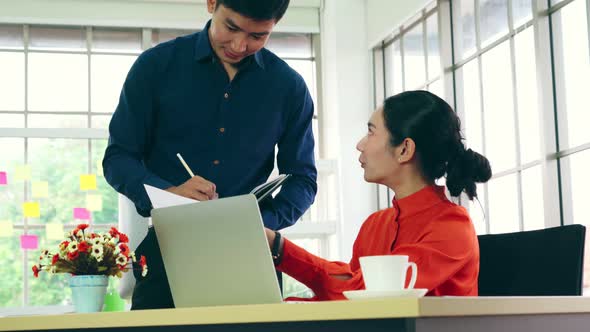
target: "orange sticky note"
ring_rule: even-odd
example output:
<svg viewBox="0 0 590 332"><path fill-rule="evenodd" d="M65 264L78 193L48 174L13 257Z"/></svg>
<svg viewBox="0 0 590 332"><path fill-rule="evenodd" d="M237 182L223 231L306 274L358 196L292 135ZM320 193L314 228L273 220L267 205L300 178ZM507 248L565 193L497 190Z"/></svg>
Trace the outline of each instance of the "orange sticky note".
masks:
<svg viewBox="0 0 590 332"><path fill-rule="evenodd" d="M17 166L15 170L14 179L17 181L26 181L31 179L31 166L29 165L20 165L22 166Z"/></svg>
<svg viewBox="0 0 590 332"><path fill-rule="evenodd" d="M12 237L14 232L13 228L13 224L12 222L8 220L3 220L5 221L0 221L0 237Z"/></svg>
<svg viewBox="0 0 590 332"><path fill-rule="evenodd" d="M101 195L93 194L88 194L86 197L86 206L87 210L92 211L101 211L102 209L102 197Z"/></svg>
<svg viewBox="0 0 590 332"><path fill-rule="evenodd" d="M86 174L84 175L80 175L80 189L83 190L96 190L97 186L96 177L96 175L92 174Z"/></svg>
<svg viewBox="0 0 590 332"><path fill-rule="evenodd" d="M46 225L46 238L49 240L60 240L64 238L64 229L63 224L59 223L50 223Z"/></svg>
<svg viewBox="0 0 590 332"><path fill-rule="evenodd" d="M32 197L35 198L45 198L49 196L48 191L48 182L44 181L35 181L37 182L32 182Z"/></svg>
<svg viewBox="0 0 590 332"><path fill-rule="evenodd" d="M23 204L23 212L25 217L35 218L39 218L40 216L40 207L38 202L26 202L24 203Z"/></svg>

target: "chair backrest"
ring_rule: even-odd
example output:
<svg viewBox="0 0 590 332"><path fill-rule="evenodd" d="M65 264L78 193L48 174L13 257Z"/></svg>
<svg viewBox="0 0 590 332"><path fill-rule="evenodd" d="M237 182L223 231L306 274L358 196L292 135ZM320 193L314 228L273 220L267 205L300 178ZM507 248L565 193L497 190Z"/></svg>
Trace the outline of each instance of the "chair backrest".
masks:
<svg viewBox="0 0 590 332"><path fill-rule="evenodd" d="M478 283L480 296L553 296L582 295L582 284L585 232L585 227L581 225L569 225L539 230L502 234L478 235L480 251L480 270Z"/></svg>

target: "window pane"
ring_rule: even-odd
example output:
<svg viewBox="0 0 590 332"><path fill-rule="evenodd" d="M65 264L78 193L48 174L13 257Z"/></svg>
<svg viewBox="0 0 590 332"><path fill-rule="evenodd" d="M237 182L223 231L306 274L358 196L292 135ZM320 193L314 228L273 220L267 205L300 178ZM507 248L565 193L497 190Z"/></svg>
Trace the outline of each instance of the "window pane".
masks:
<svg viewBox="0 0 590 332"><path fill-rule="evenodd" d="M403 37L404 64L405 90L413 90L423 86L426 80L425 67L424 39L423 26L420 23L406 33Z"/></svg>
<svg viewBox="0 0 590 332"><path fill-rule="evenodd" d="M134 52L141 52L141 30L138 29L128 30L100 29L95 28L92 31L93 40L92 45L92 51L115 52L127 51Z"/></svg>
<svg viewBox="0 0 590 332"><path fill-rule="evenodd" d="M9 220L15 223L23 224L22 209L22 204L24 201L24 181L16 181L15 176L16 167L24 165L24 138L6 138L0 137L0 150L2 153L2 158L0 158L0 171L7 172L7 185L0 186L0 220Z"/></svg>
<svg viewBox="0 0 590 332"><path fill-rule="evenodd" d="M24 128L25 125L24 120L24 114L6 114L0 113L0 128Z"/></svg>
<svg viewBox="0 0 590 332"><path fill-rule="evenodd" d="M475 20L474 0L462 0L453 2L454 12L454 20L456 23L454 24L455 34L455 46L458 51L458 59L464 59L475 53L476 49Z"/></svg>
<svg viewBox="0 0 590 332"><path fill-rule="evenodd" d="M399 39L385 48L385 71L386 93L386 97L391 96L398 93L403 91L402 69L401 52L399 42Z"/></svg>
<svg viewBox="0 0 590 332"><path fill-rule="evenodd" d="M39 248L35 250L29 250L28 258L27 275L30 284L28 293L29 299L28 305L34 306L49 305L71 305L71 290L69 286L69 282L70 274L60 273L52 275L46 272L39 273L39 277L35 278L31 270L32 266L37 263L42 249L47 249L53 252L57 250L60 240L50 240L46 239L45 230L36 230L28 231L28 234L33 234L38 236L39 242ZM18 264L22 266L22 260Z"/></svg>
<svg viewBox="0 0 590 332"><path fill-rule="evenodd" d="M28 219L29 223L45 223L52 222L73 223L73 208L85 206L86 193L80 190L80 175L88 173L88 141L77 139L29 139L28 152L29 163L32 168L32 178L38 181L47 181L51 199L38 199L40 206L41 214L40 218Z"/></svg>
<svg viewBox="0 0 590 332"><path fill-rule="evenodd" d="M100 195L102 202L102 209L98 211L94 211L92 215L93 217L93 222L99 224L118 224L118 199L117 192L108 184L103 176L97 174L97 187L98 191L91 194L96 195ZM108 140L104 139L102 140L92 140L92 161L90 174L97 173L98 165L102 165L102 161Z"/></svg>
<svg viewBox="0 0 590 332"><path fill-rule="evenodd" d="M431 83L428 87L428 91L429 91L443 99L445 99L444 91L444 87L441 79L437 79L437 80Z"/></svg>
<svg viewBox="0 0 590 332"><path fill-rule="evenodd" d="M312 49L312 39L310 34L280 33L272 33L265 47L280 57L310 58L313 56Z"/></svg>
<svg viewBox="0 0 590 332"><path fill-rule="evenodd" d="M97 115L93 115L91 121L91 128L104 129L108 129L109 124L112 117L113 116L107 115L109 116Z"/></svg>
<svg viewBox="0 0 590 332"><path fill-rule="evenodd" d="M468 209L470 217L474 225L477 234L486 234L486 219L484 207L485 197L484 184L477 184L477 197L468 203Z"/></svg>
<svg viewBox="0 0 590 332"><path fill-rule="evenodd" d="M428 59L428 75L430 80L436 77L440 74L441 66L440 51L439 47L438 20L436 12L427 19L427 27Z"/></svg>
<svg viewBox="0 0 590 332"><path fill-rule="evenodd" d="M382 49L376 49L373 51L374 73L374 78L375 100L374 99L375 105L379 105L385 100L384 93L384 79L385 81L384 72L383 53Z"/></svg>
<svg viewBox="0 0 590 332"><path fill-rule="evenodd" d="M55 49L66 50L83 51L87 49L86 42L86 30L83 28L63 28L47 27L31 26L29 30L30 36L30 47L33 49Z"/></svg>
<svg viewBox="0 0 590 332"><path fill-rule="evenodd" d="M24 49L23 26L18 25L12 26L14 25L0 25L0 48L20 49Z"/></svg>
<svg viewBox="0 0 590 332"><path fill-rule="evenodd" d="M524 170L522 173L523 213L524 230L532 230L545 228L544 220L543 199L543 180L541 172L541 165Z"/></svg>
<svg viewBox="0 0 590 332"><path fill-rule="evenodd" d="M513 27L515 28L528 21L532 19L532 0L512 0Z"/></svg>
<svg viewBox="0 0 590 332"><path fill-rule="evenodd" d="M464 118L463 121L467 148L468 147L483 154L482 127L482 116L480 90L480 82L477 58L467 63L458 70L458 76L463 78L464 99L463 102L464 107L463 114Z"/></svg>
<svg viewBox="0 0 590 332"><path fill-rule="evenodd" d="M516 174L510 174L490 181L488 185L489 195L489 205L490 233L500 233L515 232L519 231L519 221L518 200L517 189Z"/></svg>
<svg viewBox="0 0 590 332"><path fill-rule="evenodd" d="M25 71L24 67L25 61L24 53L6 52L0 52L0 110L19 111L24 111L25 93L25 82L24 84Z"/></svg>
<svg viewBox="0 0 590 332"><path fill-rule="evenodd" d="M186 30L159 29L152 29L152 46L174 39L180 36L188 35L194 33L194 31Z"/></svg>
<svg viewBox="0 0 590 332"><path fill-rule="evenodd" d="M88 128L88 116L84 115L68 115L46 114L29 114L28 117L27 127L30 128Z"/></svg>
<svg viewBox="0 0 590 332"><path fill-rule="evenodd" d="M486 153L495 172L508 169L516 166L516 150L515 152L516 141L514 131L513 90L509 67L511 68L510 62L509 43L504 42L482 56L482 69L484 112L484 118L486 145Z"/></svg>
<svg viewBox="0 0 590 332"><path fill-rule="evenodd" d="M287 64L302 76L309 90L313 100L317 106L316 97L315 79L314 68L314 62L309 60L286 60ZM313 109L317 114L317 107Z"/></svg>
<svg viewBox="0 0 590 332"><path fill-rule="evenodd" d="M23 251L20 247L19 236L22 235L22 231L17 231L15 228L13 237L5 238L0 238L0 266L2 266L2 273L0 273L0 297L0 307L17 307L23 305Z"/></svg>
<svg viewBox="0 0 590 332"><path fill-rule="evenodd" d="M482 48L493 42L508 32L508 21L507 0L479 0L480 18L480 37Z"/></svg>
<svg viewBox="0 0 590 332"><path fill-rule="evenodd" d="M526 163L541 158L540 124L540 114L537 99L537 87L536 66L534 42L533 26L515 36L516 83L520 142L521 163Z"/></svg>
<svg viewBox="0 0 590 332"><path fill-rule="evenodd" d="M137 56L107 55L92 55L91 62L91 110L94 112L114 112L118 104L120 94L123 84L128 73Z"/></svg>
<svg viewBox="0 0 590 332"><path fill-rule="evenodd" d="M555 52L558 59L557 64L561 64L561 68L556 68L556 73L564 76L557 84L564 86L557 88L559 99L566 109L558 112L564 114L567 119L565 124L559 125L566 130L561 130L560 145L564 148L573 147L590 141L590 132L587 127L590 121L587 98L588 94L588 86L587 81L590 76L590 58L588 40L586 1L578 0L567 5L555 15L558 27L553 29L557 45L562 44L562 50L557 46Z"/></svg>
<svg viewBox="0 0 590 332"><path fill-rule="evenodd" d="M86 112L88 108L88 63L86 55L65 54L31 53L29 56L29 69L28 73L29 81L29 89L28 100L29 110L38 111L69 111Z"/></svg>

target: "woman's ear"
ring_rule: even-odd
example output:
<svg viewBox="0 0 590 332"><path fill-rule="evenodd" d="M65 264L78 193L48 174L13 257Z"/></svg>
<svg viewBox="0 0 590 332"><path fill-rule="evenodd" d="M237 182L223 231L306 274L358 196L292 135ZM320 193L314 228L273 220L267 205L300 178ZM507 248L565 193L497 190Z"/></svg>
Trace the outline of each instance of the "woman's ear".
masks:
<svg viewBox="0 0 590 332"><path fill-rule="evenodd" d="M410 161L413 159L416 151L416 146L414 141L410 138L405 138L403 142L401 143L399 148L400 154L399 152L398 162L402 163Z"/></svg>

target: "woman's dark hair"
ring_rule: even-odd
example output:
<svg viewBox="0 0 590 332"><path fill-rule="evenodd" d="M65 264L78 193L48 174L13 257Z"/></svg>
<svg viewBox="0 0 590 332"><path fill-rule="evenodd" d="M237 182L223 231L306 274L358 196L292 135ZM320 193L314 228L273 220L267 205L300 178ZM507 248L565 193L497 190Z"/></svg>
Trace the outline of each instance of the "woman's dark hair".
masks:
<svg viewBox="0 0 590 332"><path fill-rule="evenodd" d="M290 0L217 0L216 9L221 5L223 5L242 15L257 21L274 20L277 22L282 18L288 7Z"/></svg>
<svg viewBox="0 0 590 332"><path fill-rule="evenodd" d="M402 143L404 139L410 138L416 143L416 152L422 174L429 180L433 182L446 174L446 185L452 196L459 196L463 190L470 199L477 197L476 182L482 183L488 181L492 175L490 163L487 158L470 149L465 149L461 132L460 119L446 102L437 96L427 91L418 90L404 92L388 98L384 101L383 113L385 125L391 136L391 146L397 146Z"/></svg>

